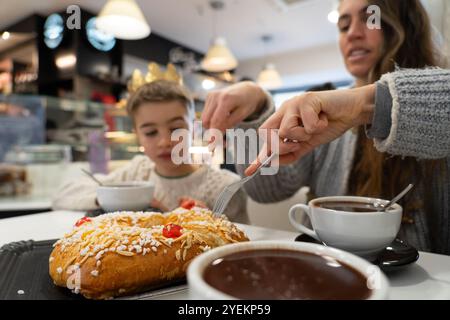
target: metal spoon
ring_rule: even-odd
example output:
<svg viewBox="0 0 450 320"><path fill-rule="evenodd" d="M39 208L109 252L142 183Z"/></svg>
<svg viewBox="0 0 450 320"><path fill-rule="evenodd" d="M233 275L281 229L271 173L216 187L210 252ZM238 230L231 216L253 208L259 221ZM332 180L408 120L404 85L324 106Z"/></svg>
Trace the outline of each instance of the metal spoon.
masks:
<svg viewBox="0 0 450 320"><path fill-rule="evenodd" d="M103 184L96 178L95 177L93 174L86 170L82 168L81 169L82 171L97 183L98 185L103 186Z"/></svg>
<svg viewBox="0 0 450 320"><path fill-rule="evenodd" d="M385 205L380 202L381 201L374 202L373 206L374 206L377 211L386 211L399 200L405 195L413 188L413 184L409 184L405 189L390 201L390 202Z"/></svg>

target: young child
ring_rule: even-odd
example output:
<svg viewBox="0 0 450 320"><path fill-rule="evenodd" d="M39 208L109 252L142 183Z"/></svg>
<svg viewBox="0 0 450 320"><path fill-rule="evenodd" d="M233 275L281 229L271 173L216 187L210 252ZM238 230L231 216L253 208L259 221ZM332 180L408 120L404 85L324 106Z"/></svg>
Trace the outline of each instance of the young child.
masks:
<svg viewBox="0 0 450 320"><path fill-rule="evenodd" d="M240 179L237 175L229 171L223 170L217 170L205 165L183 164L178 165L173 162L171 156L172 149L178 142L171 141L171 133L178 129L189 129L189 124L193 121L194 115L193 104L190 96L184 88L176 83L163 80L158 80L151 83L143 85L132 95L127 104L127 110L133 121L135 132L145 154L134 157L129 163L106 176L96 175L99 180L105 184L118 182L137 181L149 181L155 183L155 190L154 197L160 209L165 210L172 210L179 206L182 201L188 199L194 199L199 204L212 208L217 197L224 187ZM83 177L78 180L64 184L54 199L53 209L80 210L88 210L98 208L98 204L96 200L96 191L97 185L91 179ZM235 195L224 212L230 220L243 223L248 223L248 218L246 210L246 194L241 189Z"/></svg>

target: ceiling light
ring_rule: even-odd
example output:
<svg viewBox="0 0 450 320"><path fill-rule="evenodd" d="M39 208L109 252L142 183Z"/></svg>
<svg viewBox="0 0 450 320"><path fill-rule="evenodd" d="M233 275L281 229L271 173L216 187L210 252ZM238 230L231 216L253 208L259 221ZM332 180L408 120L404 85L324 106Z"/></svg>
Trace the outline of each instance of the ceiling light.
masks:
<svg viewBox="0 0 450 320"><path fill-rule="evenodd" d="M237 60L229 49L226 44L226 39L219 37L214 40L201 64L203 70L210 72L222 72L231 70L236 68L238 64Z"/></svg>
<svg viewBox="0 0 450 320"><path fill-rule="evenodd" d="M1 38L4 40L8 40L10 38L11 34L9 32L5 31L4 33L3 31Z"/></svg>
<svg viewBox="0 0 450 320"><path fill-rule="evenodd" d="M56 58L56 66L60 69L68 69L74 67L77 61L77 59L75 55L73 54L64 54L66 55L62 55Z"/></svg>
<svg viewBox="0 0 450 320"><path fill-rule="evenodd" d="M265 89L270 90L279 89L282 85L282 79L274 64L266 62L265 66L258 76L257 81L258 84ZM273 36L269 34L264 34L266 35L262 35L261 39L264 45L265 56L267 62L268 52L268 43L273 40Z"/></svg>
<svg viewBox="0 0 450 320"><path fill-rule="evenodd" d="M270 90L276 89L282 86L282 80L280 75L273 64L267 64L263 70L260 73L258 77L257 82L259 85L265 89Z"/></svg>
<svg viewBox="0 0 450 320"><path fill-rule="evenodd" d="M126 40L134 40L146 38L150 35L151 31L150 27L137 3L133 0L108 0L98 16L96 23L97 28L103 31L111 34L116 38Z"/></svg>
<svg viewBox="0 0 450 320"><path fill-rule="evenodd" d="M202 81L202 87L203 89L209 91L207 90L211 90L214 89L216 85L214 81L210 79L206 79Z"/></svg>
<svg viewBox="0 0 450 320"><path fill-rule="evenodd" d="M331 11L328 15L328 18L329 22L333 23L334 24L338 23L339 19L339 12L336 10Z"/></svg>
<svg viewBox="0 0 450 320"><path fill-rule="evenodd" d="M215 13L224 8L224 2L221 0L211 0L210 5L214 15L213 18L213 40L204 58L201 63L202 69L208 72L216 72L214 73L229 71L234 69L237 67L238 63L236 59L233 54L227 46L225 38L216 36L216 24Z"/></svg>

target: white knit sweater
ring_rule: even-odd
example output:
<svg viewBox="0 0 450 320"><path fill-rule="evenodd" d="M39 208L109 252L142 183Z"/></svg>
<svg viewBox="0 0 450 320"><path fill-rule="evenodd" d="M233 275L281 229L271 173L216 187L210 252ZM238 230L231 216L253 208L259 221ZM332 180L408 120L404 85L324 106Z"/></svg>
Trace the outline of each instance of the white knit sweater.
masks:
<svg viewBox="0 0 450 320"><path fill-rule="evenodd" d="M177 178L165 178L158 175L155 171L153 162L147 156L136 156L129 163L107 175L95 175L103 183L109 183L133 181L149 181L155 183L155 189L154 198L158 200L162 205L170 210L174 209L178 207L180 198L186 196L203 202L211 209L219 193L228 185L240 179L238 175L226 170L217 170L207 166L203 166L193 173L185 177ZM98 208L96 201L96 189L97 185L88 178L82 177L76 181L72 181L63 185L55 196L53 202L53 209L78 210L84 211ZM240 190L233 197L224 213L231 220L236 222L245 223L249 223L246 207L247 198L245 192Z"/></svg>

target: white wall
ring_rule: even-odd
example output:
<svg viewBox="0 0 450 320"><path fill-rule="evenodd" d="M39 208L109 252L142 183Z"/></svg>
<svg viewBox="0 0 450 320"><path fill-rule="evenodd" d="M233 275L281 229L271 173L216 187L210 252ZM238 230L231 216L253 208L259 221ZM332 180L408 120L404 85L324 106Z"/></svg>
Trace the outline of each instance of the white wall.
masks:
<svg viewBox="0 0 450 320"><path fill-rule="evenodd" d="M422 0L422 2L428 13L433 24L438 30L442 32L443 30L444 17L443 12L444 14L444 9L443 9L448 1L449 0Z"/></svg>
<svg viewBox="0 0 450 320"><path fill-rule="evenodd" d="M421 0L425 8L426 8L436 32L435 37L435 41L437 42L438 48L442 50L442 54L446 57L448 62L450 62L450 2L447 0Z"/></svg>
<svg viewBox="0 0 450 320"><path fill-rule="evenodd" d="M282 75L284 87L296 87L306 85L314 85L330 81L339 81L352 79L345 69L337 43L327 45L298 51L289 52L265 58L260 58L241 61L237 71L238 75L248 76L256 80L257 76L266 62L269 61L275 64L280 74Z"/></svg>
<svg viewBox="0 0 450 320"><path fill-rule="evenodd" d="M444 7L443 14L444 17L443 26L444 37L446 45L445 49L448 64L447 67L450 67L450 2L447 0Z"/></svg>

